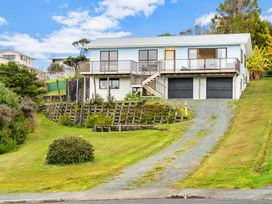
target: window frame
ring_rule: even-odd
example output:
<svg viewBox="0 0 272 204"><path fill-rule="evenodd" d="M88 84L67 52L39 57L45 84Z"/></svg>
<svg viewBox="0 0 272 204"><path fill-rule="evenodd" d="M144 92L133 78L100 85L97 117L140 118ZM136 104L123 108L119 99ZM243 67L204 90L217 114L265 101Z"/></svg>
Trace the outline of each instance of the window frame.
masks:
<svg viewBox="0 0 272 204"><path fill-rule="evenodd" d="M240 55L240 63L244 65L244 53L242 49L241 48Z"/></svg>
<svg viewBox="0 0 272 204"><path fill-rule="evenodd" d="M119 54L118 50L101 50L100 53L100 70L103 71L118 71L118 64L119 58ZM116 53L117 59L115 60L111 60L111 52L116 52L117 54ZM106 57L109 59L105 60L102 60L102 53L107 53L108 56ZM116 63L116 69L111 70L111 65L112 63Z"/></svg>
<svg viewBox="0 0 272 204"><path fill-rule="evenodd" d="M158 61L158 49L141 49L140 51L139 49L138 56L138 61L141 62L142 61L143 62ZM154 59L150 60L149 56L149 52L152 51L156 51L156 59ZM148 52L147 53L147 59L145 60L141 60L140 55L141 57L140 53L144 51Z"/></svg>
<svg viewBox="0 0 272 204"><path fill-rule="evenodd" d="M118 78L110 78L109 81L110 85L110 89L120 89L120 79ZM99 89L108 89L107 84L106 87L102 87L101 84L102 81L106 81L107 83L108 79L106 78L99 78ZM118 86L115 88L113 88L113 83L111 82L116 81L118 82Z"/></svg>
<svg viewBox="0 0 272 204"><path fill-rule="evenodd" d="M7 60L16 60L16 55L14 54L3 54L2 57L3 58ZM12 59L11 57L12 55Z"/></svg>
<svg viewBox="0 0 272 204"><path fill-rule="evenodd" d="M225 47L221 47L223 48L216 48L216 53L217 51L216 55L217 53L217 59L227 59L228 57L228 49ZM219 58L218 54L218 50L223 50L224 48L225 52L225 57L221 58Z"/></svg>
<svg viewBox="0 0 272 204"><path fill-rule="evenodd" d="M194 60L198 59L199 52L199 48L188 48L188 59L190 60ZM196 52L196 58L190 58L190 51L193 51L191 50L196 50L197 54Z"/></svg>

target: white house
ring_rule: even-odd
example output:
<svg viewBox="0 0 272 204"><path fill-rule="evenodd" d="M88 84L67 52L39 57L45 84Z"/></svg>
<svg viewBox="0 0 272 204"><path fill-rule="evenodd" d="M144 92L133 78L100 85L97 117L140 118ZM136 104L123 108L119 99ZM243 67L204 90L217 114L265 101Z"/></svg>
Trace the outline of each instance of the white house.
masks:
<svg viewBox="0 0 272 204"><path fill-rule="evenodd" d="M90 43L85 47L89 49L90 69L80 73L85 76L85 100L93 97L96 93L105 98L107 98L109 86L111 95L120 100L124 98L126 94L134 90L166 99L177 98L206 99L238 99L246 87L249 80L249 74L247 69L246 60L252 53L251 39L250 34L225 34L221 35L172 36L168 37L146 37L112 38L98 39Z"/></svg>
<svg viewBox="0 0 272 204"><path fill-rule="evenodd" d="M75 72L73 67L68 66L64 64L64 60L68 57L51 57L53 58L49 58L51 59L51 63L56 63L64 66L64 71L62 72L57 73L53 74L50 74L48 75L50 80L54 80L54 79L70 77L75 75Z"/></svg>
<svg viewBox="0 0 272 204"><path fill-rule="evenodd" d="M0 63L14 62L18 64L22 65L28 68L29 70L29 71L37 73L38 78L44 80L46 79L46 73L43 71L33 67L33 60L35 59L22 53L14 50L7 49L5 50L1 50L0 53Z"/></svg>

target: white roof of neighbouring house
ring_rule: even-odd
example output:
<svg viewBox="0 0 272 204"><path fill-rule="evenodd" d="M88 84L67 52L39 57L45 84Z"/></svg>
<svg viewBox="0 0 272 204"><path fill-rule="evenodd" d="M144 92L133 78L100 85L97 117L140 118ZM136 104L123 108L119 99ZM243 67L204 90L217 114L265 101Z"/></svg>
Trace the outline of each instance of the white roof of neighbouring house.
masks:
<svg viewBox="0 0 272 204"><path fill-rule="evenodd" d="M183 36L172 36L150 37L135 37L113 38L99 38L91 42L84 47L92 49L115 48L119 48L154 47L166 47L189 46L208 46L231 45L237 45L244 44L246 48L248 56L252 54L252 48L251 37L249 33L243 34L217 34L205 35Z"/></svg>
<svg viewBox="0 0 272 204"><path fill-rule="evenodd" d="M20 54L24 56L34 60L34 58L22 53L21 52L9 49L4 49L6 50L0 50L0 53L12 52L15 53Z"/></svg>

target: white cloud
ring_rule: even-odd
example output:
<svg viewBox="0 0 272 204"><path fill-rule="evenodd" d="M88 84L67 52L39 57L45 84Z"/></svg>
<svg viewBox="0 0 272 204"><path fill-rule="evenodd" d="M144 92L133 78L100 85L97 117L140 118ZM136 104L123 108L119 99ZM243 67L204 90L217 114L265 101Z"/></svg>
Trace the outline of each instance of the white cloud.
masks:
<svg viewBox="0 0 272 204"><path fill-rule="evenodd" d="M262 15L261 18L263 20L265 20L272 23L272 8L268 9L265 13L265 15Z"/></svg>
<svg viewBox="0 0 272 204"><path fill-rule="evenodd" d="M122 31L119 25L121 20L129 16L135 16L142 13L145 17L151 15L158 6L164 4L164 0L101 0L98 7L96 9L96 15L91 16L88 10L83 10L71 11L64 15L56 15L52 17L53 20L62 25L62 27L48 35L43 37L37 36L32 36L22 33L6 33L0 34L0 45L12 47L17 50L33 56L36 58L45 58L49 55L54 53L61 54L75 54L79 52L70 44L78 39L85 38L92 40L96 38L107 37L122 37L132 35L128 32ZM47 0L49 4L51 0Z"/></svg>
<svg viewBox="0 0 272 204"><path fill-rule="evenodd" d="M2 25L7 24L6 18L5 20L3 17L0 17L0 25Z"/></svg>
<svg viewBox="0 0 272 204"><path fill-rule="evenodd" d="M202 15L202 16L196 19L195 20L195 25L201 26L201 27L209 25L211 23L211 19L217 14L215 12L211 12L208 14Z"/></svg>
<svg viewBox="0 0 272 204"><path fill-rule="evenodd" d="M266 15L260 17L262 18L260 19L265 20L272 23L272 13L271 15Z"/></svg>
<svg viewBox="0 0 272 204"><path fill-rule="evenodd" d="M264 13L272 13L272 8L271 8L269 9Z"/></svg>
<svg viewBox="0 0 272 204"><path fill-rule="evenodd" d="M138 13L142 13L146 16L148 16L152 14L157 7L158 6L164 4L164 0L101 0L99 4L100 5L97 9L98 13L100 11L104 12L107 16L110 16L117 19L121 19L126 17L129 16L134 16L138 14Z"/></svg>

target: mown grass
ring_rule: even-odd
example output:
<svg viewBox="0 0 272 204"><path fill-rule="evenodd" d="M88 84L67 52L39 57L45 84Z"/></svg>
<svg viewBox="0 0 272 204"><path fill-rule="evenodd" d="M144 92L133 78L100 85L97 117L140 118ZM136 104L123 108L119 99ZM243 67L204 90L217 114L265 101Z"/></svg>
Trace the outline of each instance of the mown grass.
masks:
<svg viewBox="0 0 272 204"><path fill-rule="evenodd" d="M228 132L226 134L214 150L212 154L204 160L201 166L190 176L184 181L178 183L176 187L181 188L254 188L264 186L272 183L272 78L258 81L252 81L240 100L235 103L237 107L237 111Z"/></svg>
<svg viewBox="0 0 272 204"><path fill-rule="evenodd" d="M47 120L44 115L39 115L35 132L29 136L25 144L20 147L17 151L2 155L0 155L0 193L38 192L80 191L92 188L111 179L113 175L118 174L121 170L130 165L155 153L169 145L182 136L183 132L189 127L190 121L186 122L168 125L163 125L169 129L167 131L151 130L128 132L94 133L90 129L71 127L65 127ZM49 144L56 138L68 136L81 136L93 144L95 152L95 162L78 165L62 166L53 166L45 164L45 159Z"/></svg>

